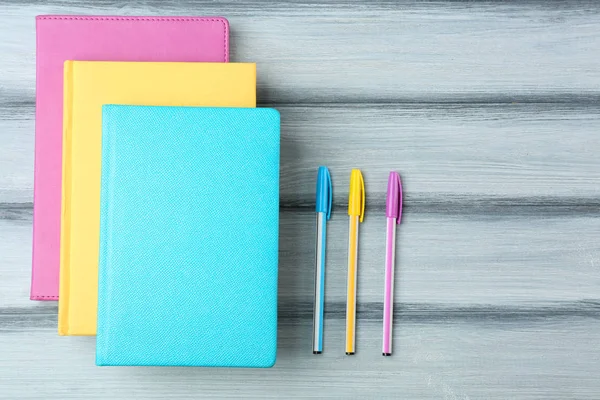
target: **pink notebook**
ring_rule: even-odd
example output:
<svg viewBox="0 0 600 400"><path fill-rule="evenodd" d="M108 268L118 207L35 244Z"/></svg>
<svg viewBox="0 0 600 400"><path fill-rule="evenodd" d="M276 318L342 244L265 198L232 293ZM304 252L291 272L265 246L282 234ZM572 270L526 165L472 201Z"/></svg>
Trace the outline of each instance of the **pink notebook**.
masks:
<svg viewBox="0 0 600 400"><path fill-rule="evenodd" d="M226 19L213 17L136 17L89 16L37 16L37 30L36 136L35 143L32 281L30 299L35 300L57 300L59 287L61 191L63 94L63 65L65 60L98 61L142 61L227 62L229 53L228 38L229 27Z"/></svg>

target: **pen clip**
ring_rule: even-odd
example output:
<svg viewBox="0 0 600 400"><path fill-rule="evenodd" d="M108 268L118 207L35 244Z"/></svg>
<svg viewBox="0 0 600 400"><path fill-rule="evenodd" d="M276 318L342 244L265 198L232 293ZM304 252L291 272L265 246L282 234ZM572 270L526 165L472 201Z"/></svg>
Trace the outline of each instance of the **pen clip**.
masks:
<svg viewBox="0 0 600 400"><path fill-rule="evenodd" d="M362 191L362 203L361 212L359 220L362 224L364 218L365 208L365 191L364 180L361 172L359 171L361 185Z"/></svg>
<svg viewBox="0 0 600 400"><path fill-rule="evenodd" d="M399 174L396 174L397 179L398 183L398 213L397 224L400 224L402 216L403 200L403 193L401 179Z"/></svg>
<svg viewBox="0 0 600 400"><path fill-rule="evenodd" d="M316 198L315 209L317 213L324 213L327 221L329 220L331 215L332 207L332 186L331 177L328 168L324 166L319 166L317 175L316 194Z"/></svg>
<svg viewBox="0 0 600 400"><path fill-rule="evenodd" d="M391 218L395 220L398 225L401 221L402 207L402 192L401 179L399 174L395 171L391 171L389 175L388 180L386 199L386 217Z"/></svg>
<svg viewBox="0 0 600 400"><path fill-rule="evenodd" d="M348 194L348 216L359 217L359 222L363 222L365 210L365 191L364 180L360 169L352 169L350 176L350 184Z"/></svg>
<svg viewBox="0 0 600 400"><path fill-rule="evenodd" d="M328 191L328 209L326 219L329 220L331 216L332 206L332 183L330 174L329 169L326 169L326 175L327 177L329 190Z"/></svg>

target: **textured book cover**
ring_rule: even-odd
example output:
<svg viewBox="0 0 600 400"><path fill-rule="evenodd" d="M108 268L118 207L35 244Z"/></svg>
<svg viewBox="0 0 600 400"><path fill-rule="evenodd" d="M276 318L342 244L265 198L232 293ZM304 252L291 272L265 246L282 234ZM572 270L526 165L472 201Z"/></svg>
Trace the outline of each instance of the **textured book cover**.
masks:
<svg viewBox="0 0 600 400"><path fill-rule="evenodd" d="M125 62L89 62L67 61L65 65L64 92L63 184L60 257L59 334L64 335L95 335L96 330L100 201L102 105L114 103L123 104L197 106L254 107L256 102L256 66L250 63L147 63Z"/></svg>
<svg viewBox="0 0 600 400"><path fill-rule="evenodd" d="M157 107L106 105L104 109L103 124L98 324L96 363L102 365L169 366L271 367L276 360L279 190L280 123L278 111L270 109L232 108Z"/></svg>

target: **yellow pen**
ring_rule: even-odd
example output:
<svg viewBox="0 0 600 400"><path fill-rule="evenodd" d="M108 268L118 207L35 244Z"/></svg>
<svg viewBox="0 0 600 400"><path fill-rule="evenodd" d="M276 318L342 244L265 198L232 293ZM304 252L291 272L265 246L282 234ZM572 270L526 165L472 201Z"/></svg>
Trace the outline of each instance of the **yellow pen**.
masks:
<svg viewBox="0 0 600 400"><path fill-rule="evenodd" d="M360 169L353 169L351 172L349 194L348 204L349 226L348 261L347 296L346 321L346 355L353 355L355 352L355 334L356 312L356 289L358 254L358 230L359 222L363 222L365 207L365 196L364 181Z"/></svg>

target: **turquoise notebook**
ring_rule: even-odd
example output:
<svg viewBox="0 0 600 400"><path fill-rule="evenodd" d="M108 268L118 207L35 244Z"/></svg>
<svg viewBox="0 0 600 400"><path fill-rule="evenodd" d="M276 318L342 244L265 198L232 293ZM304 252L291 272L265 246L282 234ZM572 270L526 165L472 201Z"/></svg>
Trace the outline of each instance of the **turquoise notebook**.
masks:
<svg viewBox="0 0 600 400"><path fill-rule="evenodd" d="M271 109L170 107L104 105L103 110L101 208L98 317L96 365L270 367L276 361L280 123L278 111Z"/></svg>

